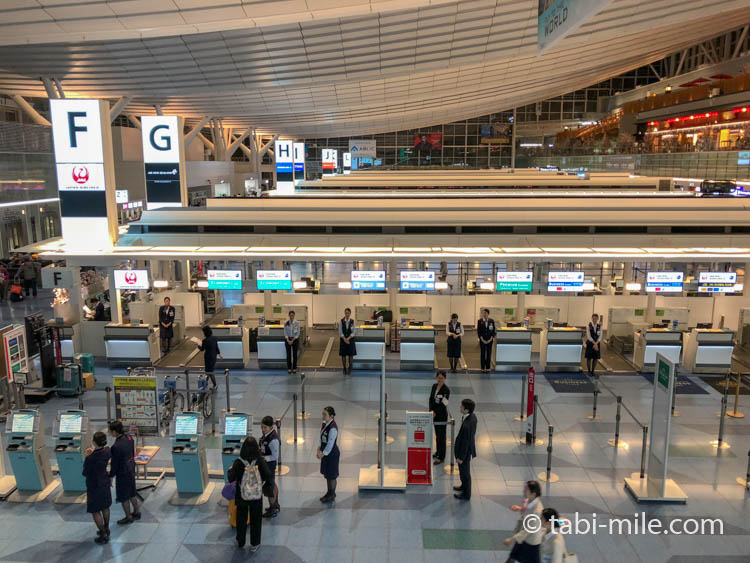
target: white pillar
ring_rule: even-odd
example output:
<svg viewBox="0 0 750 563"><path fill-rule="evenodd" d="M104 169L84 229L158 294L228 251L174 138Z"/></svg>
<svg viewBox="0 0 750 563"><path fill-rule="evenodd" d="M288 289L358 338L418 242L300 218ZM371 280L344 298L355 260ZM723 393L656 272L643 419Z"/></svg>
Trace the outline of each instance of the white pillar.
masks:
<svg viewBox="0 0 750 563"><path fill-rule="evenodd" d="M388 277L387 290L389 298L389 308L393 315L393 322L396 322L398 312L397 305L397 299L399 287L399 282L397 262L391 261L388 265Z"/></svg>
<svg viewBox="0 0 750 563"><path fill-rule="evenodd" d="M517 292L517 301L515 315L514 317L516 321L522 321L525 317L525 302L526 292Z"/></svg>
<svg viewBox="0 0 750 563"><path fill-rule="evenodd" d="M655 315L656 307L656 294L650 293L647 297L647 304L646 319L647 323L654 323L656 318L656 313Z"/></svg>

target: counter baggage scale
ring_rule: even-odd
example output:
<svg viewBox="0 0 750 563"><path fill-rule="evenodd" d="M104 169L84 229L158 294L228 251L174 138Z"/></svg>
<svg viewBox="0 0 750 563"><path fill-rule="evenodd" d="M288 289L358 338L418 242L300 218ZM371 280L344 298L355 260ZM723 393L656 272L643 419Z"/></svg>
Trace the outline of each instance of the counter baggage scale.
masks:
<svg viewBox="0 0 750 563"><path fill-rule="evenodd" d="M543 329L541 337L540 364L543 371L580 371L582 360L584 329L576 327L552 327Z"/></svg>
<svg viewBox="0 0 750 563"><path fill-rule="evenodd" d="M432 325L419 326L412 325L400 328L400 370L422 370L433 371L435 368L435 329Z"/></svg>
<svg viewBox="0 0 750 563"><path fill-rule="evenodd" d="M217 338L219 347L223 359L217 359L216 368L229 368L244 369L248 367L250 360L250 350L249 329L243 326L226 324L220 325L211 325L213 335Z"/></svg>
<svg viewBox="0 0 750 563"><path fill-rule="evenodd" d="M237 412L231 412L224 415L221 426L222 438L222 462L224 481L227 482L227 474L229 469L239 456L240 450L245 439L252 434L253 416L252 414Z"/></svg>
<svg viewBox="0 0 750 563"><path fill-rule="evenodd" d="M692 373L716 373L725 374L730 372L732 363L732 357L734 350L734 332L728 329L695 329L684 335L684 346L683 363L686 370Z"/></svg>
<svg viewBox="0 0 750 563"><path fill-rule="evenodd" d="M501 327L496 334L495 371L500 371L525 370L531 365L532 343L532 339L533 329L522 327Z"/></svg>
<svg viewBox="0 0 750 563"><path fill-rule="evenodd" d="M203 419L200 413L187 411L175 415L170 425L170 433L172 437L172 454L177 490L169 500L170 505L200 505L208 501L215 486L209 479L203 430Z"/></svg>
<svg viewBox="0 0 750 563"><path fill-rule="evenodd" d="M649 371L654 369L657 352L661 354L675 364L681 363L682 339L683 332L668 328L650 328L634 333L634 342L633 363L639 372Z"/></svg>
<svg viewBox="0 0 750 563"><path fill-rule="evenodd" d="M59 410L54 426L55 444L55 454L63 490L57 496L53 502L60 503L81 503L86 501L86 483L85 478L82 474L84 460L87 448L92 447L92 440L93 434L88 416L84 410Z"/></svg>
<svg viewBox="0 0 750 563"><path fill-rule="evenodd" d="M7 498L12 502L37 502L45 499L59 486L59 480L53 480L49 459L45 445L45 437L43 419L41 413L34 409L19 409L11 412L6 423L6 433L8 437L7 453L15 477L17 490Z"/></svg>
<svg viewBox="0 0 750 563"><path fill-rule="evenodd" d="M381 359L384 345L386 341L387 332L384 323L379 327L375 321L374 324L365 324L355 327L355 337L357 353L353 358L352 368L357 369L379 369L381 365Z"/></svg>

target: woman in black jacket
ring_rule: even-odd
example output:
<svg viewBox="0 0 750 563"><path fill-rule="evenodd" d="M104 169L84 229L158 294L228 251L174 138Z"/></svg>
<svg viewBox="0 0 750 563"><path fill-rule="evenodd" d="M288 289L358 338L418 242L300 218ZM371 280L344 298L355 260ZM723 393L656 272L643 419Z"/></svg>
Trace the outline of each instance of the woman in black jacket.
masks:
<svg viewBox="0 0 750 563"><path fill-rule="evenodd" d="M262 510L263 506L262 493L255 499L246 500L242 496L242 479L245 471L253 471L256 465L263 485L272 482L273 476L261 454L258 443L254 437L247 437L240 450L240 456L233 464L228 471L228 481L236 483L235 496L235 501L237 509L236 538L238 547L243 549L246 539L248 512L250 517L250 538L251 544L250 551L254 552L259 549L261 540Z"/></svg>
<svg viewBox="0 0 750 563"><path fill-rule="evenodd" d="M429 399L429 409L432 414L433 418L435 432L436 450L433 456L435 465L439 465L444 461L446 453L446 423L448 419L447 407L450 394L450 389L445 385L446 377L446 372L441 370L436 373L436 382L432 387Z"/></svg>

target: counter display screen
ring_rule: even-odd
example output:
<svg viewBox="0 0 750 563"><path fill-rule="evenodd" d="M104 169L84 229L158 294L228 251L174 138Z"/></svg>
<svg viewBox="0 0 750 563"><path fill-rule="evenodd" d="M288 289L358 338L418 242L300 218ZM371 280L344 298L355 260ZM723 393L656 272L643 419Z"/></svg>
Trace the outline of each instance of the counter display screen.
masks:
<svg viewBox="0 0 750 563"><path fill-rule="evenodd" d="M353 290L376 290L385 291L386 287L385 271L364 271L356 270L351 272L351 282Z"/></svg>
<svg viewBox="0 0 750 563"><path fill-rule="evenodd" d="M698 291L701 293L735 293L735 287L737 274L733 272L700 272L699 277L699 282Z"/></svg>
<svg viewBox="0 0 750 563"><path fill-rule="evenodd" d="M148 274L148 270L114 270L115 286L116 289L125 290L147 290L150 288Z"/></svg>
<svg viewBox="0 0 750 563"><path fill-rule="evenodd" d="M198 431L198 415L188 414L179 414L175 416L175 434L180 435L195 435Z"/></svg>
<svg viewBox="0 0 750 563"><path fill-rule="evenodd" d="M13 413L11 433L29 433L34 431L34 425L35 413Z"/></svg>
<svg viewBox="0 0 750 563"><path fill-rule="evenodd" d="M256 274L257 290L292 290L292 279L290 270L258 270Z"/></svg>
<svg viewBox="0 0 750 563"><path fill-rule="evenodd" d="M679 293L683 291L683 286L684 274L681 272L649 272L647 275L646 292L651 293Z"/></svg>
<svg viewBox="0 0 750 563"><path fill-rule="evenodd" d="M547 290L554 293L561 292L582 292L584 289L584 272L581 271L571 272L550 271L548 275L548 286Z"/></svg>
<svg viewBox="0 0 750 563"><path fill-rule="evenodd" d="M236 436L243 436L247 435L247 424L248 418L244 416L230 415L225 416L225 426L224 431L225 435Z"/></svg>
<svg viewBox="0 0 750 563"><path fill-rule="evenodd" d="M497 291L505 291L528 292L532 291L533 279L533 272L529 271L523 272L517 271L507 272L501 272L497 272L496 287Z"/></svg>
<svg viewBox="0 0 750 563"><path fill-rule="evenodd" d="M435 291L435 271L400 271L400 289L403 291Z"/></svg>
<svg viewBox="0 0 750 563"><path fill-rule="evenodd" d="M80 433L83 420L83 413L65 413L60 415L59 426L59 433Z"/></svg>
<svg viewBox="0 0 750 563"><path fill-rule="evenodd" d="M208 289L231 290L242 290L242 270L207 270L207 275Z"/></svg>

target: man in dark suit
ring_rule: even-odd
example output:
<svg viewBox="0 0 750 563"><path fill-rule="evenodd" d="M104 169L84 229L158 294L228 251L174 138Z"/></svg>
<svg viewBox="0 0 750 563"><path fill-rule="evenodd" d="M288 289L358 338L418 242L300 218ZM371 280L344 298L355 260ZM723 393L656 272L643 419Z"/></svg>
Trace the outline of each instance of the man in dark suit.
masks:
<svg viewBox="0 0 750 563"><path fill-rule="evenodd" d="M460 407L460 411L462 415L462 423L458 434L455 440L454 451L457 464L458 463L461 485L453 489L459 492L453 495L456 499L469 500L471 496L471 482L470 467L471 459L476 456L475 438L477 423L477 419L474 413L475 407L475 402L470 399L462 399Z"/></svg>
<svg viewBox="0 0 750 563"><path fill-rule="evenodd" d="M495 321L489 317L489 309L483 308L481 314L481 316L477 323L477 333L480 343L480 365L482 373L489 373L491 368L492 350L493 344L496 334Z"/></svg>

